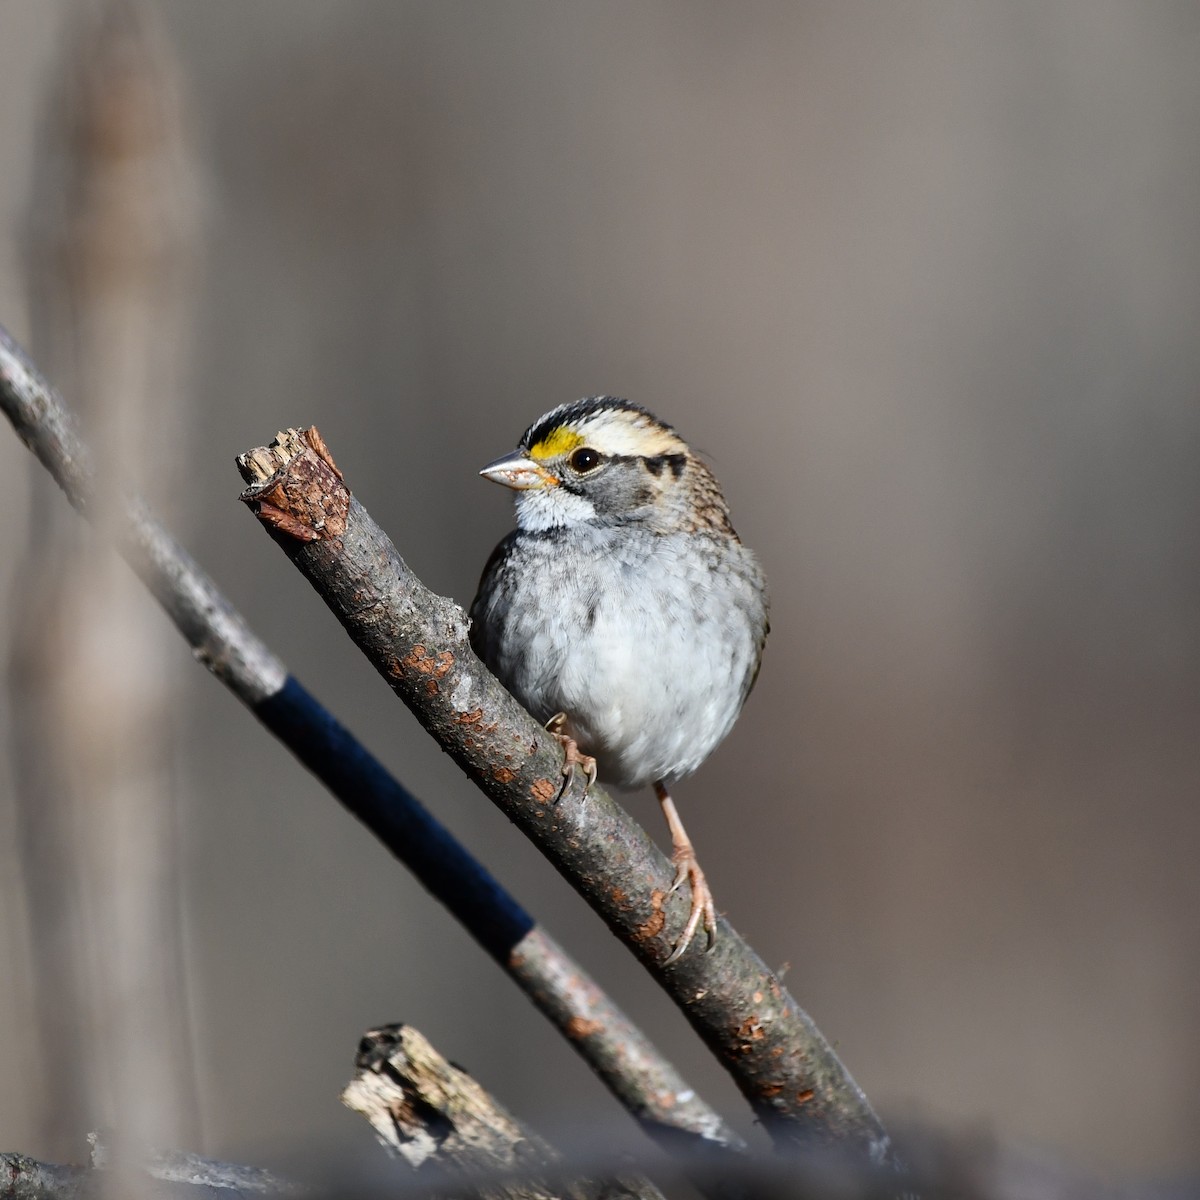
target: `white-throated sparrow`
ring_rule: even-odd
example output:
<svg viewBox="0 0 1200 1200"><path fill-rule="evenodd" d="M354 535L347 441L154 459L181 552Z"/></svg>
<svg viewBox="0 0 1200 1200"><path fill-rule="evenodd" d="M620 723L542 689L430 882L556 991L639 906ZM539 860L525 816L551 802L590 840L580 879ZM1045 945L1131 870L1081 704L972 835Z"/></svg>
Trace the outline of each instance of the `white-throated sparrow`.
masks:
<svg viewBox="0 0 1200 1200"><path fill-rule="evenodd" d="M638 405L612 397L595 397L554 409L528 428L514 452L486 466L481 475L516 490L517 528L497 546L486 566L471 611L471 644L493 673L565 745L567 784L577 763L624 789L652 783L671 831L676 888L689 879L693 898L688 920L668 962L683 954L702 919L712 947L716 922L712 896L666 787L696 770L731 729L756 678L768 627L765 579L756 558L736 536L721 489L711 471L674 431Z"/></svg>

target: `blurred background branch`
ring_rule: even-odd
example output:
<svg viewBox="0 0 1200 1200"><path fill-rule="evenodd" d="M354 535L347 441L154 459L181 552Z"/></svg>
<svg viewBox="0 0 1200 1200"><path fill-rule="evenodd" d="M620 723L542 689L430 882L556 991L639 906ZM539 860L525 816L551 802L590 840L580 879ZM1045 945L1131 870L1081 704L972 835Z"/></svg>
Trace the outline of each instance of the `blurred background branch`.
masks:
<svg viewBox="0 0 1200 1200"><path fill-rule="evenodd" d="M163 653L163 629L145 622L133 579L102 538L80 538L78 523L43 486L35 488L10 624L8 685L18 732L12 744L18 801L14 812L29 929L35 1026L29 1032L40 1049L38 1143L60 1151L98 1121L122 1124L133 1137L157 1143L195 1142L201 1135L193 1053L192 998L185 976L180 901L178 798L171 760L179 706L175 667ZM84 403L82 416L93 435L97 473L152 495L164 495L163 458L154 447L182 439L186 421L180 386L187 369L197 231L172 60L152 15L119 0L90 8L63 52L46 124L46 153L30 199L28 254L35 342ZM124 517L108 500L102 488L90 514L104 536Z"/></svg>
<svg viewBox="0 0 1200 1200"><path fill-rule="evenodd" d="M713 1193L777 1200L894 1200L898 1181L914 1195L949 1200L1181 1200L1196 1196L1196 1189L1165 1185L1103 1182L1046 1153L1002 1145L981 1135L950 1137L914 1127L903 1136L909 1167L899 1179L893 1172L835 1156L811 1154L798 1157L760 1156L666 1167L662 1162L647 1163L635 1155L576 1156L538 1167L535 1188L555 1187L557 1195L570 1189L572 1178L651 1171L669 1196L688 1185L686 1173L706 1169ZM317 1168L304 1186L255 1168L180 1154L153 1153L140 1163L152 1183L147 1195L180 1200L219 1200L230 1195L304 1196L311 1200L428 1200L473 1190L491 1195L528 1194L531 1182L529 1170L476 1168L469 1176L459 1164L438 1168L430 1161L422 1172L384 1172L360 1165L333 1173ZM93 1194L104 1181L104 1167L68 1167L36 1161L19 1154L0 1154L0 1200L76 1200ZM450 1131L443 1124L436 1129L443 1137Z"/></svg>

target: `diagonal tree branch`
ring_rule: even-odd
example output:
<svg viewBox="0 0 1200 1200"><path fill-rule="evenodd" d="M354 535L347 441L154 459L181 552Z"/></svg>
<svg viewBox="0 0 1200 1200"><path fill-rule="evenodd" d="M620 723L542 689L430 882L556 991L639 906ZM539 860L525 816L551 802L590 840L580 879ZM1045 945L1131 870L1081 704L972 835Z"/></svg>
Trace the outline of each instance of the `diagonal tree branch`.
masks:
<svg viewBox="0 0 1200 1200"><path fill-rule="evenodd" d="M466 616L457 604L428 590L405 564L388 538L349 491L316 429L287 431L269 446L241 455L238 467L251 486L242 497L272 532L276 540L334 612L352 638L413 714L477 785L525 832L669 993L736 1082L778 1145L836 1148L882 1163L892 1158L888 1137L864 1095L814 1024L749 946L723 919L712 954L694 947L669 966L673 933L686 919L687 898L671 891L672 867L642 829L597 785L584 794L575 786L559 799L563 760L561 748L484 667L468 645Z"/></svg>
<svg viewBox="0 0 1200 1200"><path fill-rule="evenodd" d="M697 1149L742 1151L745 1145L601 989L466 850L293 676L249 627L210 580L140 502L129 501L121 525L121 551L169 615L205 666L402 861L516 982L645 1129L667 1149L694 1155ZM20 438L50 472L74 507L86 515L93 511L94 487L90 452L75 430L69 411L7 332L0 326L0 405Z"/></svg>

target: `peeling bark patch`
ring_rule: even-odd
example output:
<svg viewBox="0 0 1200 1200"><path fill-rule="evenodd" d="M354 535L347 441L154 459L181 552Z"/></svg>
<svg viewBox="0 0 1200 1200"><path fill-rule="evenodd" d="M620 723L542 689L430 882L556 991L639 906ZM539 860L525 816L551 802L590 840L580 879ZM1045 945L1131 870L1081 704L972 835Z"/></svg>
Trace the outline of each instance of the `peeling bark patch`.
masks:
<svg viewBox="0 0 1200 1200"><path fill-rule="evenodd" d="M408 655L400 661L398 674L403 675L406 671L433 677L431 681L440 679L447 674L454 664L454 655L448 651L443 651L435 657L431 657L423 645L416 645ZM437 690L436 685L430 695Z"/></svg>
<svg viewBox="0 0 1200 1200"><path fill-rule="evenodd" d="M534 781L530 786L530 792L536 801L541 804L545 804L554 799L557 794L556 788L550 780L543 778Z"/></svg>
<svg viewBox="0 0 1200 1200"><path fill-rule="evenodd" d="M308 542L319 540L319 534L314 530L283 510L268 502L264 501L257 505L257 514L264 523L298 540Z"/></svg>
<svg viewBox="0 0 1200 1200"><path fill-rule="evenodd" d="M497 767L492 769L492 775L494 780L503 785L510 784L515 777L515 772L506 767Z"/></svg>
<svg viewBox="0 0 1200 1200"><path fill-rule="evenodd" d="M280 433L269 446L256 448L238 457L238 468L250 486L241 497L264 522L299 540L340 539L347 527L350 494L320 434L314 429L304 430L290 429Z"/></svg>
<svg viewBox="0 0 1200 1200"><path fill-rule="evenodd" d="M738 1027L735 1035L738 1040L744 1043L741 1048L743 1053L749 1053L752 1047L750 1043L761 1040L766 1036L762 1025L757 1014L750 1014Z"/></svg>
<svg viewBox="0 0 1200 1200"><path fill-rule="evenodd" d="M647 920L636 928L634 936L640 943L657 937L665 927L666 919L663 909L663 903L666 893L655 888L652 893L651 898L652 914Z"/></svg>
<svg viewBox="0 0 1200 1200"><path fill-rule="evenodd" d="M592 1019L586 1019L579 1016L574 1016L567 1022L566 1029L567 1036L573 1040L581 1040L586 1037L599 1032L604 1028L602 1022Z"/></svg>
<svg viewBox="0 0 1200 1200"><path fill-rule="evenodd" d="M305 438L312 449L318 456L333 472L339 481L344 481L344 475L337 466L322 436L316 426L310 426L305 432Z"/></svg>
<svg viewBox="0 0 1200 1200"><path fill-rule="evenodd" d="M499 727L499 721L483 722L484 711L481 707L472 709L457 711L453 719L455 724L464 726L473 727L476 732L485 735L489 735L496 732ZM512 761L511 754L504 754L505 761Z"/></svg>
<svg viewBox="0 0 1200 1200"><path fill-rule="evenodd" d="M797 1093L795 1099L798 1104L805 1104L811 1101L814 1097L814 1090L810 1088Z"/></svg>

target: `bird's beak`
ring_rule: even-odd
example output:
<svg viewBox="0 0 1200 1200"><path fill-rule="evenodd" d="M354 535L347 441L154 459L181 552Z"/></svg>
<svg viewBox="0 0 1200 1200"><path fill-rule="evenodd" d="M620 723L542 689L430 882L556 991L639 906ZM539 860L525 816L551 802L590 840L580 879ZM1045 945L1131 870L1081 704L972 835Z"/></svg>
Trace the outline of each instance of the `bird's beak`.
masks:
<svg viewBox="0 0 1200 1200"><path fill-rule="evenodd" d="M515 490L534 490L559 484L558 478L541 466L519 452L514 452L491 463L480 471L480 475L487 479Z"/></svg>

